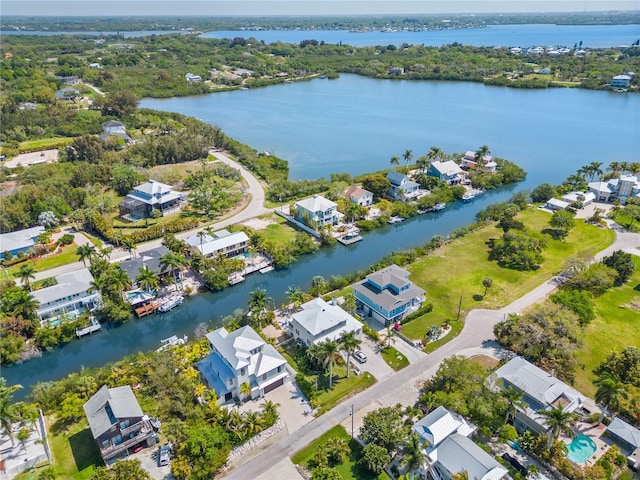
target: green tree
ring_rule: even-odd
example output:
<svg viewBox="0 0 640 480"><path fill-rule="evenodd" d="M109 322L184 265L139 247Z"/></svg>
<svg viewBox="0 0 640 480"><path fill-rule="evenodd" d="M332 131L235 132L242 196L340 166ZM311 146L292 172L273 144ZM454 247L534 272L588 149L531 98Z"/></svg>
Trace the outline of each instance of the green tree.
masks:
<svg viewBox="0 0 640 480"><path fill-rule="evenodd" d="M593 382L597 389L595 396L595 400L602 405L602 407L598 424L602 423L606 410L618 412L620 408L620 401L628 396L626 387L620 380L609 375L603 375L596 378Z"/></svg>
<svg viewBox="0 0 640 480"><path fill-rule="evenodd" d="M116 90L109 93L105 98L102 108L103 116L112 115L121 118L127 115L134 113L138 107L139 99L131 90L125 89L120 90Z"/></svg>
<svg viewBox="0 0 640 480"><path fill-rule="evenodd" d="M516 408L521 407L525 405L522 399L525 393L512 387L505 387L502 391L502 396L508 402L508 407L505 416L505 424L508 422L509 418L515 418Z"/></svg>
<svg viewBox="0 0 640 480"><path fill-rule="evenodd" d="M550 409L538 411L538 414L543 417L549 431L547 444L547 448L550 450L553 442L558 436L561 431L564 431L567 436L574 437L575 433L572 428L576 421L575 415L571 412L566 411L560 406L555 406Z"/></svg>
<svg viewBox="0 0 640 480"><path fill-rule="evenodd" d="M326 281L323 276L317 275L312 278L312 288L316 295L319 297L326 292L328 286Z"/></svg>
<svg viewBox="0 0 640 480"><path fill-rule="evenodd" d="M4 377L0 377L0 425L7 434L12 442L12 446L15 446L15 443L12 428L12 424L19 419L18 408L12 401L14 393L23 388L22 385L17 384L9 386L7 386L6 381Z"/></svg>
<svg viewBox="0 0 640 480"><path fill-rule="evenodd" d="M363 188L373 193L376 198L382 198L386 194L390 187L390 183L388 179L383 175L379 174L373 174L365 177L363 181Z"/></svg>
<svg viewBox="0 0 640 480"><path fill-rule="evenodd" d="M127 273L118 265L115 265L108 271L107 276L108 280L107 281L109 286L114 289L119 293L119 298L123 300L124 292L125 290L131 287L131 281Z"/></svg>
<svg viewBox="0 0 640 480"><path fill-rule="evenodd" d="M414 432L412 432L405 443L403 444L402 449L403 462L409 472L419 469L423 464L425 460L425 455L423 452L421 441L419 436Z"/></svg>
<svg viewBox="0 0 640 480"><path fill-rule="evenodd" d="M407 429L403 424L401 409L393 407L384 407L379 409L372 411L365 415L359 436L364 443L369 444L375 444L380 446L387 452L395 450L400 445L406 441L408 433Z"/></svg>
<svg viewBox="0 0 640 480"><path fill-rule="evenodd" d="M95 255L96 251L94 246L89 244L84 244L86 245L81 245L76 248L76 254L83 263L86 268L86 261L87 259L91 260Z"/></svg>
<svg viewBox="0 0 640 480"><path fill-rule="evenodd" d="M482 282L483 287L484 285L485 290L483 296L483 297L486 296L488 289L492 287L493 283L493 281L491 277L485 277Z"/></svg>
<svg viewBox="0 0 640 480"><path fill-rule="evenodd" d="M163 269L167 269L172 275L174 280L174 284L177 291L178 287L178 277L176 274L176 270L180 276L180 271L183 266L187 264L186 258L182 254L169 251L163 255L160 259L160 264Z"/></svg>
<svg viewBox="0 0 640 480"><path fill-rule="evenodd" d="M21 443L25 452L27 451L25 442L27 441L30 436L30 432L28 428L24 427L22 427L18 432L16 435L16 439Z"/></svg>
<svg viewBox="0 0 640 480"><path fill-rule="evenodd" d="M565 210L559 210L554 213L551 218L549 222L550 226L558 232L561 238L564 238L568 234L569 230L575 226L575 220L573 215L569 212Z"/></svg>
<svg viewBox="0 0 640 480"><path fill-rule="evenodd" d="M399 165L399 160L400 160L398 155L393 155L390 159L390 163L392 166L393 170L395 170L395 167Z"/></svg>
<svg viewBox="0 0 640 480"><path fill-rule="evenodd" d="M365 446L362 451L362 455L360 462L370 471L375 474L379 474L384 470L391 460L390 454L385 448L374 443L372 443Z"/></svg>
<svg viewBox="0 0 640 480"><path fill-rule="evenodd" d="M552 198L558 195L558 193L555 187L548 183L543 183L533 189L530 195L531 200L536 203L545 203Z"/></svg>
<svg viewBox="0 0 640 480"><path fill-rule="evenodd" d="M617 271L617 275L614 285L619 286L626 282L632 275L635 269L635 263L632 254L620 250L616 250L613 254L602 259L603 264Z"/></svg>
<svg viewBox="0 0 640 480"><path fill-rule="evenodd" d="M347 378L349 378L350 372L350 364L351 356L358 348L362 342L360 339L355 336L355 332L352 331L344 334L339 341L340 348L347 353Z"/></svg>
<svg viewBox="0 0 640 480"><path fill-rule="evenodd" d="M128 459L124 460L119 460L109 467L98 467L94 475L93 480L151 480L151 478L145 469L141 465L140 461L136 459Z"/></svg>
<svg viewBox="0 0 640 480"><path fill-rule="evenodd" d="M332 371L335 358L339 351L339 346L337 342L328 339L321 343L319 345L323 360L322 362L325 369L328 364L329 368L329 388L332 389L333 375Z"/></svg>
<svg viewBox="0 0 640 480"><path fill-rule="evenodd" d="M22 283L29 291L31 290L30 285L30 280L35 278L35 269L32 265L27 263L23 263L19 268L17 275L20 279Z"/></svg>
<svg viewBox="0 0 640 480"><path fill-rule="evenodd" d="M251 393L251 387L249 383L247 382L243 382L240 386L240 394L247 400Z"/></svg>
<svg viewBox="0 0 640 480"><path fill-rule="evenodd" d="M139 286L141 288L149 293L154 290L157 290L159 286L159 281L156 275L153 271L149 269L148 265L146 265L138 269L139 273L136 278L136 282Z"/></svg>
<svg viewBox="0 0 640 480"><path fill-rule="evenodd" d="M475 153L475 159L478 164L482 162L484 157L490 155L491 151L487 145L482 145Z"/></svg>
<svg viewBox="0 0 640 480"><path fill-rule="evenodd" d="M413 157L412 150L408 149L406 149L403 155L403 158L405 162L405 167L408 168L408 166Z"/></svg>
<svg viewBox="0 0 640 480"><path fill-rule="evenodd" d="M609 353L605 361L600 364L594 371L595 375L602 377L608 376L618 380L624 383L640 387L640 347L634 346L629 346L620 351L614 351Z"/></svg>
<svg viewBox="0 0 640 480"><path fill-rule="evenodd" d="M114 166L111 170L111 178L110 186L120 195L124 196L131 192L135 186L136 186L144 179L133 167L123 164Z"/></svg>
<svg viewBox="0 0 640 480"><path fill-rule="evenodd" d="M273 299L268 294L266 290L261 288L257 288L250 292L250 297L248 303L248 308L252 318L258 328L262 328L264 320L266 319L266 315L269 310L269 306Z"/></svg>

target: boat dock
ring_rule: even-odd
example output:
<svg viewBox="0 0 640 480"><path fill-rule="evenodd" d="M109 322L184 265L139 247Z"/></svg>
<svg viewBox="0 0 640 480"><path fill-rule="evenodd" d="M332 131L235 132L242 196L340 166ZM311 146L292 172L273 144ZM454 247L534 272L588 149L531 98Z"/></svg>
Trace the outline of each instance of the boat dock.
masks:
<svg viewBox="0 0 640 480"><path fill-rule="evenodd" d="M338 242L339 242L344 245L350 245L358 242L364 239L363 238L363 237L359 235L356 235L352 236L346 236L337 238Z"/></svg>
<svg viewBox="0 0 640 480"><path fill-rule="evenodd" d="M140 307L134 309L135 315L139 318L146 316L155 312L159 306L161 302L155 301L146 304Z"/></svg>
<svg viewBox="0 0 640 480"><path fill-rule="evenodd" d="M101 326L99 322L94 318L96 317L91 317L91 324L88 326L84 328L80 329L76 329L76 336L79 338L83 336L88 334L92 334L93 332L101 330Z"/></svg>

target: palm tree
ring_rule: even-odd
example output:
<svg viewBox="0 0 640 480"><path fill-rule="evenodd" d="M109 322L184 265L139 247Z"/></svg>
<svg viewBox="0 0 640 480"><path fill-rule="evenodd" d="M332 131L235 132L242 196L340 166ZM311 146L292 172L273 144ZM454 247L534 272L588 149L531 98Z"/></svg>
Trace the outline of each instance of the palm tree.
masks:
<svg viewBox="0 0 640 480"><path fill-rule="evenodd" d="M621 169L621 163L616 161L610 163L606 170L611 172L616 176L620 173Z"/></svg>
<svg viewBox="0 0 640 480"><path fill-rule="evenodd" d="M320 297L327 287L327 285L326 281L323 276L318 275L313 277L312 282L312 287L316 292L318 297Z"/></svg>
<svg viewBox="0 0 640 480"><path fill-rule="evenodd" d="M136 278L136 283L144 290L150 293L152 290L156 290L159 286L159 282L156 274L146 265L143 267L138 269L140 274Z"/></svg>
<svg viewBox="0 0 640 480"><path fill-rule="evenodd" d="M425 458L419 436L414 431L409 437L403 446L402 449L404 463L410 472L420 468L423 465Z"/></svg>
<svg viewBox="0 0 640 480"><path fill-rule="evenodd" d="M505 387L502 391L502 395L508 403L508 407L505 416L505 424L506 424L511 414L515 418L515 412L517 407L524 406L524 402L522 400L524 393L521 391L513 387Z"/></svg>
<svg viewBox="0 0 640 480"><path fill-rule="evenodd" d="M550 451L553 442L558 436L561 431L563 431L570 437L574 437L575 433L572 428L576 421L575 415L571 412L567 412L561 407L552 407L551 409L538 411L538 414L544 418L547 428L549 428L549 433L547 447Z"/></svg>
<svg viewBox="0 0 640 480"><path fill-rule="evenodd" d="M485 277L482 282L483 286L485 287L485 291L484 292L483 297L486 296L488 289L492 287L493 281L491 277Z"/></svg>
<svg viewBox="0 0 640 480"><path fill-rule="evenodd" d="M172 251L169 251L160 258L160 266L164 269L168 269L171 273L173 277L176 290L178 289L178 280L176 274L176 270L180 271L183 265L187 264L186 258L182 254L176 253Z"/></svg>
<svg viewBox="0 0 640 480"><path fill-rule="evenodd" d="M332 378L333 380L332 370L335 357L339 351L339 347L337 342L331 340L327 340L319 344L321 353L323 358L323 366L325 369L328 363L329 367L329 388L332 389Z"/></svg>
<svg viewBox="0 0 640 480"><path fill-rule="evenodd" d="M196 233L197 236L200 240L200 253L204 256L203 245L204 238L206 238L208 234L206 231L207 230L202 230Z"/></svg>
<svg viewBox="0 0 640 480"><path fill-rule="evenodd" d="M452 480L469 480L469 474L467 470L463 470L459 472L452 475Z"/></svg>
<svg viewBox="0 0 640 480"><path fill-rule="evenodd" d="M607 410L615 412L619 410L620 406L620 400L628 397L626 386L620 380L609 375L603 375L595 379L593 383L598 388L595 395L595 400L603 406L599 419L599 424L601 423Z"/></svg>
<svg viewBox="0 0 640 480"><path fill-rule="evenodd" d="M489 155L491 153L489 147L486 145L482 145L475 153L475 159L478 164L482 161L484 157Z"/></svg>
<svg viewBox="0 0 640 480"><path fill-rule="evenodd" d="M601 168L602 164L601 162L591 162L589 166L589 171L591 175L591 180L593 181L595 176L598 175L602 175L603 172Z"/></svg>
<svg viewBox="0 0 640 480"><path fill-rule="evenodd" d="M110 261L110 258L112 253L115 247L109 246L106 247L102 248L99 251L100 254L105 260Z"/></svg>
<svg viewBox="0 0 640 480"><path fill-rule="evenodd" d="M388 325L387 323L385 337L387 343L386 348L390 348L391 344L395 342L394 335L394 331L390 323Z"/></svg>
<svg viewBox="0 0 640 480"><path fill-rule="evenodd" d="M116 265L111 268L107 274L107 284L116 289L119 293L121 298L123 298L125 290L131 287L131 281L127 273L120 266Z"/></svg>
<svg viewBox="0 0 640 480"><path fill-rule="evenodd" d="M438 147L434 146L432 146L427 154L427 158L431 161L437 160L441 158L442 158L443 154L442 150Z"/></svg>
<svg viewBox="0 0 640 480"><path fill-rule="evenodd" d="M399 166L399 158L397 155L393 155L390 160L390 164L392 165L393 170L395 170L395 168L398 164Z"/></svg>
<svg viewBox="0 0 640 480"><path fill-rule="evenodd" d="M31 290L30 285L30 280L35 278L35 268L31 265L26 263L21 265L16 276L18 276L24 286L26 286L29 291Z"/></svg>
<svg viewBox="0 0 640 480"><path fill-rule="evenodd" d="M362 342L360 339L355 336L355 332L353 331L344 334L339 340L340 348L347 353L347 378L349 378L350 372L350 360L351 356L358 348Z"/></svg>
<svg viewBox="0 0 640 480"><path fill-rule="evenodd" d="M18 384L10 386L6 386L6 380L4 377L0 377L0 426L7 434L12 442L12 446L15 446L14 436L12 430L12 424L19 419L19 417L16 405L11 403L12 402L13 394L24 387Z"/></svg>
<svg viewBox="0 0 640 480"><path fill-rule="evenodd" d="M300 287L296 285L290 285L286 292L286 297L289 302L293 305L293 309L296 310L298 309L304 298L304 293Z"/></svg>
<svg viewBox="0 0 640 480"><path fill-rule="evenodd" d="M406 168L408 168L408 164L409 164L413 157L412 152L412 150L408 149L406 149L403 155L403 160L404 158Z"/></svg>
<svg viewBox="0 0 640 480"><path fill-rule="evenodd" d="M269 308L269 305L272 300L265 289L257 288L250 292L250 298L248 304L248 308L258 327L258 328L262 328L263 319L264 319Z"/></svg>
<svg viewBox="0 0 640 480"><path fill-rule="evenodd" d="M249 383L250 382L245 382L240 385L240 386L239 390L241 395L246 399L251 395L251 387Z"/></svg>
<svg viewBox="0 0 640 480"><path fill-rule="evenodd" d="M95 254L95 246L88 244L84 245L81 245L76 248L76 253L79 257L79 258L83 263L86 268L86 261L87 259L91 260Z"/></svg>
<svg viewBox="0 0 640 480"><path fill-rule="evenodd" d="M277 419L279 415L277 408L281 406L281 405L270 400L266 400L261 404L263 416L264 415L273 416Z"/></svg>
<svg viewBox="0 0 640 480"><path fill-rule="evenodd" d="M253 411L249 411L244 414L243 422L244 430L252 436L260 431L262 420L259 414Z"/></svg>
<svg viewBox="0 0 640 480"><path fill-rule="evenodd" d="M134 241L128 236L124 236L122 240L122 245L124 249L128 251L130 258L130 259L134 257L133 256L135 252L136 245Z"/></svg>

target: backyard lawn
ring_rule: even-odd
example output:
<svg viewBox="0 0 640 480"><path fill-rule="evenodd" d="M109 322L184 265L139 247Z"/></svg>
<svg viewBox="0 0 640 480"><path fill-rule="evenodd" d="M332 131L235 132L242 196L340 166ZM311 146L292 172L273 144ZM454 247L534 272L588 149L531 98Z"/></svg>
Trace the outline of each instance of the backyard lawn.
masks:
<svg viewBox="0 0 640 480"><path fill-rule="evenodd" d="M377 479L384 480L388 480L389 476L384 472L378 475L373 474L359 464L358 462L362 455L362 447L357 441L353 440L342 426L337 425L315 440L294 454L291 459L294 464L301 465L309 468L315 454L319 447L325 444L330 438L338 438L347 441L351 451L350 455L340 464L332 465L340 474L344 480L356 479L359 480L372 480Z"/></svg>
<svg viewBox="0 0 640 480"><path fill-rule="evenodd" d="M259 232L264 238L267 243L271 243L277 246L285 246L290 244L293 240L297 232L294 228L289 225L285 219L276 215L270 215L267 220L277 222L268 225L263 229L259 230Z"/></svg>
<svg viewBox="0 0 640 480"><path fill-rule="evenodd" d="M404 325L402 331L406 336L416 339L423 338L430 325L440 325L445 321L449 322L454 330L439 342L430 343L427 349L432 349L456 336L462 328L462 321L457 322L459 304L461 321L471 309L478 308L498 309L504 307L550 278L561 270L566 259L580 252L594 254L611 244L614 239L614 231L599 228L577 221L565 241L555 240L547 234L548 246L543 252L544 262L538 270L524 271L500 267L497 262L489 260L489 241L500 236L503 231L492 225L481 229L446 245L424 258L407 267L411 274L411 280L426 290L426 301L433 304L433 311ZM517 216L528 227L535 231L542 231L547 228L551 214L532 207ZM485 297L482 282L486 276L494 280Z"/></svg>
<svg viewBox="0 0 640 480"><path fill-rule="evenodd" d="M578 364L585 367L576 371L576 377L574 387L579 391L591 397L595 394L596 389L591 382L595 377L592 370L605 360L610 351L619 351L630 345L639 345L640 333L640 257L634 257L636 268L630 280L620 287L613 288L601 296L595 299L596 318L584 329L584 343L577 353ZM630 305L633 301L635 305L635 309Z"/></svg>
<svg viewBox="0 0 640 480"><path fill-rule="evenodd" d="M58 137L54 138L46 138L26 141L20 142L19 147L19 151L23 152L24 151L45 150L51 147L56 148L60 145L67 145L73 143L73 138L69 137Z"/></svg>

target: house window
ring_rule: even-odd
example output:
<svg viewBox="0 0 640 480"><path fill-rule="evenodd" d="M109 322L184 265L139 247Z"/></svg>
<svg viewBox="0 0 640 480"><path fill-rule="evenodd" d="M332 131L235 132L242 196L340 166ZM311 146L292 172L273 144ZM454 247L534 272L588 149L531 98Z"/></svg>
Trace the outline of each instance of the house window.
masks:
<svg viewBox="0 0 640 480"><path fill-rule="evenodd" d="M265 374L267 373L263 374L262 379L263 381L267 379L267 374Z"/></svg>
<svg viewBox="0 0 640 480"><path fill-rule="evenodd" d="M246 367L242 367L241 370L241 372L240 372L242 376L246 375Z"/></svg>
<svg viewBox="0 0 640 480"><path fill-rule="evenodd" d="M131 424L130 419L123 420L125 421L120 422L120 427L121 429L125 429Z"/></svg>
<svg viewBox="0 0 640 480"><path fill-rule="evenodd" d="M230 379L229 382L229 386L233 386L233 379Z"/></svg>

